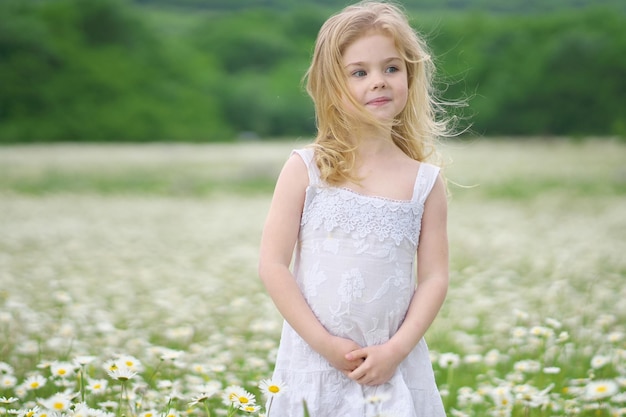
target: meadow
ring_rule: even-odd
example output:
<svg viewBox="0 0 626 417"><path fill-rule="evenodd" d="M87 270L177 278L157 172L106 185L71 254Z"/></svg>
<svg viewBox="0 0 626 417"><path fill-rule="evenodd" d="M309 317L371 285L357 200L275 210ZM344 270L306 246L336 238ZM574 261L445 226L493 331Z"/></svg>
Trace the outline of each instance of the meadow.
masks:
<svg viewBox="0 0 626 417"><path fill-rule="evenodd" d="M270 379L282 321L256 274L258 244L274 181L291 148L306 144L301 140L279 142L196 145L177 144L115 145L55 145L7 146L0 148L0 416L37 417L166 417L268 414L265 401L275 395L289 395L289 387ZM626 154L626 143L608 140L468 140L442 143L450 192L449 227L451 254L451 283L446 304L427 335L437 380L450 417L626 416Z"/></svg>

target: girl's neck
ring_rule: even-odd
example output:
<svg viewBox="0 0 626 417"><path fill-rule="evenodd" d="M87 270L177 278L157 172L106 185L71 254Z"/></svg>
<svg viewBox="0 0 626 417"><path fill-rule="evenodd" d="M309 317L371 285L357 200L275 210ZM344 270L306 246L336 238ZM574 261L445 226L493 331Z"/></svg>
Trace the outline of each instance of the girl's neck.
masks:
<svg viewBox="0 0 626 417"><path fill-rule="evenodd" d="M391 150L395 150L396 146L392 139L390 130L371 130L363 130L355 132L354 137L357 144L357 158L360 159L369 159L368 158L387 153Z"/></svg>

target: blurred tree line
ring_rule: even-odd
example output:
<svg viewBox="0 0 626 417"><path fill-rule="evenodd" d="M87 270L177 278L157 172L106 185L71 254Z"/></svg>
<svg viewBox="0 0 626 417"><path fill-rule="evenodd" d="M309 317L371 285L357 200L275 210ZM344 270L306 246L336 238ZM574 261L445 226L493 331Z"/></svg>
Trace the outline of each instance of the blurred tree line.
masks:
<svg viewBox="0 0 626 417"><path fill-rule="evenodd" d="M315 132L312 105L301 85L318 29L331 12L339 9L338 1L302 2L296 7L237 8L252 0L178 0L174 3L188 8L173 10L153 3L173 4L164 0L130 2L121 0L1 0L0 5L0 143L46 141L207 141L230 140L239 136L265 137L308 136ZM439 68L438 88L446 100L468 97L469 107L462 112L475 133L490 135L626 135L626 13L616 2L614 7L569 8L553 13L421 12L411 9L412 23L429 40ZM265 1L266 6L294 4L293 0ZM446 3L461 5L472 3L450 0Z"/></svg>

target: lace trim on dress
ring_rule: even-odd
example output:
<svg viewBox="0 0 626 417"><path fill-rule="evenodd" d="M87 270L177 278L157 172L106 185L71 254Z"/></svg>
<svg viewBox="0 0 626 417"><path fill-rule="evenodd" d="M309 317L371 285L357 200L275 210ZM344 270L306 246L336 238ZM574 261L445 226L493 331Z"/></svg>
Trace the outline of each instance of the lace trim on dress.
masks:
<svg viewBox="0 0 626 417"><path fill-rule="evenodd" d="M300 226L310 225L315 229L322 227L328 232L339 229L346 233L354 233L360 238L364 238L369 235L374 235L380 242L390 237L398 246L405 238L416 246L421 226L421 219L424 207L420 201L401 201L363 195L344 188L309 186L306 191L306 200ZM323 194L323 198L316 198Z"/></svg>

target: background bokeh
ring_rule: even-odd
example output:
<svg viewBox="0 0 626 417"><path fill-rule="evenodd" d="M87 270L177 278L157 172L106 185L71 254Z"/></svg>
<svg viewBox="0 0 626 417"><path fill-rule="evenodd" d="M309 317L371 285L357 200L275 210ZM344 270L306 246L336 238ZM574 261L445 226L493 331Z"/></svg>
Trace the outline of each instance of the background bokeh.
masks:
<svg viewBox="0 0 626 417"><path fill-rule="evenodd" d="M0 143L56 141L230 141L243 138L309 137L315 132L312 105L301 84L319 26L332 13L346 5L346 0L152 0L4 0L0 1ZM484 0L446 1L412 0L403 2L412 23L428 40L439 69L437 87L444 100L468 99L469 106L458 113L472 135L626 136L626 33L626 5L620 0L554 0L547 2Z"/></svg>

